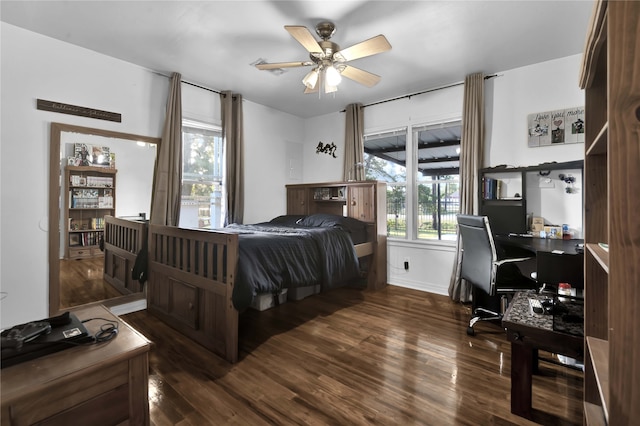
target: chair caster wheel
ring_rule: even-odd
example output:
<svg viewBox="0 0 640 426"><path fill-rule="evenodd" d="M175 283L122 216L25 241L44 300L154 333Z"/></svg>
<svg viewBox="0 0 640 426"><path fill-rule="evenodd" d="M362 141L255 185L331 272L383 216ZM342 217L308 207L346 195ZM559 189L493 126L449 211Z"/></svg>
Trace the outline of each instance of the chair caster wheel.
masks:
<svg viewBox="0 0 640 426"><path fill-rule="evenodd" d="M472 336L476 335L475 334L475 332L473 328L473 327L468 327L467 330L467 335Z"/></svg>

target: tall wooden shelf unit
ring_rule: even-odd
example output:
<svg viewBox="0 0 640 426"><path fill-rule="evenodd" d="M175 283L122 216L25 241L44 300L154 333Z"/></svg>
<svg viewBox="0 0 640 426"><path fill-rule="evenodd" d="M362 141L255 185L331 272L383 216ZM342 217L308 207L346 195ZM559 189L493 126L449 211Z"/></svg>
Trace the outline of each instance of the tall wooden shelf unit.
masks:
<svg viewBox="0 0 640 426"><path fill-rule="evenodd" d="M88 166L65 166L63 201L64 220L63 233L65 252L65 259L78 259L103 256L98 244L104 232L105 216L115 216L115 209L116 169L112 168Z"/></svg>
<svg viewBox="0 0 640 426"><path fill-rule="evenodd" d="M585 218L584 228L586 248L585 259L585 338L584 421L586 425L599 424L622 425L636 424L640 418L640 364L636 361L640 356L640 329L637 318L640 306L640 199L637 187L640 176L640 41L640 1L607 1L596 1L584 54L580 85L585 91ZM608 251L598 244L608 244Z"/></svg>

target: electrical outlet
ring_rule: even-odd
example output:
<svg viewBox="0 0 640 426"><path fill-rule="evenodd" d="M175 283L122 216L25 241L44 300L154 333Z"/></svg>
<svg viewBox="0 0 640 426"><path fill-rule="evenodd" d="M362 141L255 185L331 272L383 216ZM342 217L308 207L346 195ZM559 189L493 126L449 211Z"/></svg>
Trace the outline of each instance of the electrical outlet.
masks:
<svg viewBox="0 0 640 426"><path fill-rule="evenodd" d="M410 258L406 257L404 259L404 269L407 270L409 269L409 259Z"/></svg>

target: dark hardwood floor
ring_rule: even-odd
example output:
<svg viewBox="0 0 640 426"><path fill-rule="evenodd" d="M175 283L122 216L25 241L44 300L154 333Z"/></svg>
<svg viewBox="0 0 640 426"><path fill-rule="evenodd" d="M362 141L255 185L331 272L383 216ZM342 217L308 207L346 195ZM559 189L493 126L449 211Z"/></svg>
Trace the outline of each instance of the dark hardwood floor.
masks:
<svg viewBox="0 0 640 426"><path fill-rule="evenodd" d="M378 292L364 292L353 289L340 289L261 312L249 310L240 316L240 358L238 363L230 364L176 332L145 311L124 315L125 320L154 342L150 357L149 395L151 424L156 425L260 425L264 424L347 425L373 424L384 425L582 425L582 372L541 361L540 374L534 377L533 400L535 423L510 414L510 347L500 326L486 323L478 324L476 337L466 336L469 307L453 302L447 297L391 286Z"/></svg>
<svg viewBox="0 0 640 426"><path fill-rule="evenodd" d="M103 280L104 257L89 258L76 260L60 260L60 302L62 308L71 307L122 296L116 289Z"/></svg>

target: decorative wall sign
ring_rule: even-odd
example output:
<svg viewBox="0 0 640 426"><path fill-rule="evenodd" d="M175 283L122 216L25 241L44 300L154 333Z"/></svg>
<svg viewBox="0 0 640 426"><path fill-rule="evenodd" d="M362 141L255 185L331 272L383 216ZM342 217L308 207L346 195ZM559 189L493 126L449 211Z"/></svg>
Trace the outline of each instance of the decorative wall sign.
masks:
<svg viewBox="0 0 640 426"><path fill-rule="evenodd" d="M566 109L537 113L528 115L528 147L535 147L584 142L585 119L584 115L585 111L584 107L576 107Z"/></svg>
<svg viewBox="0 0 640 426"><path fill-rule="evenodd" d="M334 158L337 158L336 153L337 146L333 142L329 144L330 143L324 144L320 141L316 149L316 154L323 153L330 155Z"/></svg>
<svg viewBox="0 0 640 426"><path fill-rule="evenodd" d="M74 115L87 117L117 122L121 122L121 114L100 110L78 106L45 100L37 99L37 109L42 110Z"/></svg>

